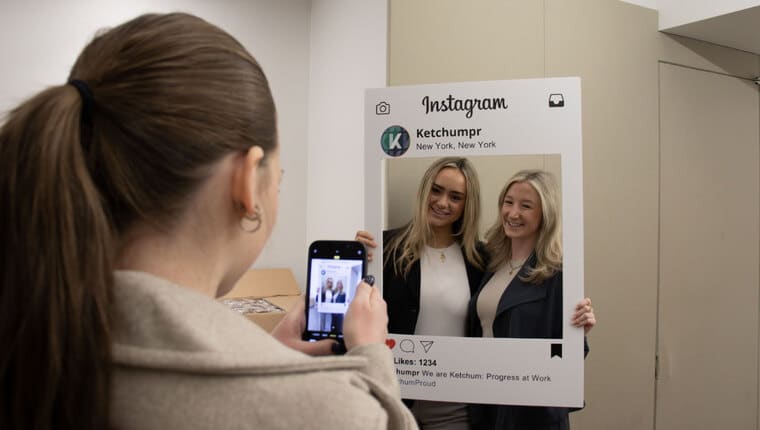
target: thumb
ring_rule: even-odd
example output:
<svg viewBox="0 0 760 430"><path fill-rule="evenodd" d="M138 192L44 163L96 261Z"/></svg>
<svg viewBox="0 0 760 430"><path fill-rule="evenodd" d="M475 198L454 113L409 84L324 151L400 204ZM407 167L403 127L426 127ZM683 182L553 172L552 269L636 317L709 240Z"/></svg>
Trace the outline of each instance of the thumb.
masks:
<svg viewBox="0 0 760 430"><path fill-rule="evenodd" d="M333 355L333 346L336 342L330 339L325 339L314 342L303 342L298 350L312 356L320 356Z"/></svg>

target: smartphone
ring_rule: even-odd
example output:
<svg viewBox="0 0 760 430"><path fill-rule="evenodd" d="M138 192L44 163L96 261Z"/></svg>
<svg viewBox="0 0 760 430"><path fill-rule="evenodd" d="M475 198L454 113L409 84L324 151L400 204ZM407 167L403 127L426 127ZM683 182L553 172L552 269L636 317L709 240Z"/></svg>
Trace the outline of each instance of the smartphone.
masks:
<svg viewBox="0 0 760 430"><path fill-rule="evenodd" d="M343 322L346 311L355 294L357 287L366 274L366 251L362 243L355 241L315 241L310 246L308 252L308 262L306 304L306 328L303 334L304 340L334 339L343 342Z"/></svg>

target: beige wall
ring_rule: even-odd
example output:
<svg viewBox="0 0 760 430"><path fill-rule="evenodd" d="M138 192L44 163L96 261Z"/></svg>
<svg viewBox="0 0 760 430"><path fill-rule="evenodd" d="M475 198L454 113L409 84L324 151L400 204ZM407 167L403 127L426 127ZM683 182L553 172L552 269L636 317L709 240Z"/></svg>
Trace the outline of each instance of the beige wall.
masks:
<svg viewBox="0 0 760 430"><path fill-rule="evenodd" d="M583 110L585 250L585 293L594 299L599 325L590 335L592 351L586 362L586 409L571 416L575 429L654 429L656 400L655 371L658 325L658 282L660 273L670 268L660 266L660 156L659 65L665 62L749 78L760 74L758 56L657 32L658 16L654 10L612 0L533 0L515 1L493 0L390 0L389 85L544 77L580 76L582 80ZM757 277L746 288L758 290ZM758 162L756 157L752 167L757 178ZM754 398L757 403L756 371ZM753 361L757 370L757 350ZM657 430L672 428L662 424ZM750 196L757 203L758 195Z"/></svg>

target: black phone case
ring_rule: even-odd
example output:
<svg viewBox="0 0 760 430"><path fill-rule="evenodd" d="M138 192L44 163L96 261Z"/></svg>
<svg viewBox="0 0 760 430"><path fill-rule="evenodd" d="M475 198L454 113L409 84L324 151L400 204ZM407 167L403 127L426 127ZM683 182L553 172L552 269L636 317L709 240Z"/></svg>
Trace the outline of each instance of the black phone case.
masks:
<svg viewBox="0 0 760 430"><path fill-rule="evenodd" d="M359 281L366 277L366 251L362 243L355 241L315 241L310 245L308 253L307 278L305 311L306 327L303 333L303 340L310 340L333 339L341 343L343 342L342 324L345 313L334 313L318 312L317 307L328 300L334 303L343 303L346 309L352 298ZM337 277L341 280L333 280L328 291L329 270L320 271L322 279L313 279L314 271L312 266L318 263L325 267L330 267L334 268L343 266L342 271L349 271L350 275ZM355 273L355 267L358 261L361 265L360 276ZM318 321L318 326L313 325Z"/></svg>

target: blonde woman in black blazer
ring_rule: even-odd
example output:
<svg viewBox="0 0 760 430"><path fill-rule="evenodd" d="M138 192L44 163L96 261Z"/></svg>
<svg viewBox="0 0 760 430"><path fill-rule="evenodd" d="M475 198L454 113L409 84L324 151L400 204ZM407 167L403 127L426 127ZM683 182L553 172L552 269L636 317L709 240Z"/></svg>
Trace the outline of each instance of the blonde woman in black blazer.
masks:
<svg viewBox="0 0 760 430"><path fill-rule="evenodd" d="M521 338L562 338L562 257L559 191L556 182L550 173L539 170L525 170L517 173L506 183L499 196L499 215L486 235L489 264L478 291L473 297L469 306L468 332L470 336ZM508 430L569 430L568 408L512 406L475 405L470 408L473 428ZM590 299L586 298L577 305L572 323L588 332L596 322Z"/></svg>
<svg viewBox="0 0 760 430"><path fill-rule="evenodd" d="M480 207L480 190L476 171L465 157L444 157L433 162L425 172L419 186L414 214L411 221L398 229L383 233L383 295L388 305L389 329L391 333L448 336L462 336L466 335L467 304L479 284L485 264L484 249L478 239L478 230ZM440 402L418 401L409 403L422 429L470 430L466 405ZM376 247L373 234L360 230L355 237L370 248Z"/></svg>

